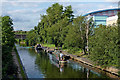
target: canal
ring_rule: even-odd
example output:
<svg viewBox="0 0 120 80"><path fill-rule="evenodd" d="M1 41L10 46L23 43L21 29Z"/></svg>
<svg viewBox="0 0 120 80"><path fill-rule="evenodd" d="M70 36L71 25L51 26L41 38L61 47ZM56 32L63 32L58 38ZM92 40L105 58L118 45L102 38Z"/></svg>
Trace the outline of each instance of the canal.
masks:
<svg viewBox="0 0 120 80"><path fill-rule="evenodd" d="M67 64L63 65L59 65L53 61L51 59L52 54L51 56L51 54L47 54L43 51L38 52L40 53L35 52L35 50L33 49L27 48L29 47L24 47L17 45L16 46L16 47L18 51L18 53L25 69L26 73L29 79L30 78L108 78L105 74L104 72L95 70L94 69L92 70L89 68L88 68L77 62L70 60Z"/></svg>

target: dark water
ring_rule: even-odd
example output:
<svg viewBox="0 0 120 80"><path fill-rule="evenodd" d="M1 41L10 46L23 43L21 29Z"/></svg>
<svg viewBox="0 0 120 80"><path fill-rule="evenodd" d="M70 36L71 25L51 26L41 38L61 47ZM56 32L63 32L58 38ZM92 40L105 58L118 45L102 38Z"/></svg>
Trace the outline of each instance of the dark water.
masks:
<svg viewBox="0 0 120 80"><path fill-rule="evenodd" d="M99 74L96 70L92 69L94 70L91 70L88 68L83 67L82 65L78 63L73 61L68 61L70 62L65 65L59 65L50 59L52 55L51 54L47 54L43 51L42 51L38 53L36 53L34 49L30 49L26 47L21 47L23 46L16 45L19 55L24 67L27 74L28 78L104 78L108 77L102 72L99 72Z"/></svg>

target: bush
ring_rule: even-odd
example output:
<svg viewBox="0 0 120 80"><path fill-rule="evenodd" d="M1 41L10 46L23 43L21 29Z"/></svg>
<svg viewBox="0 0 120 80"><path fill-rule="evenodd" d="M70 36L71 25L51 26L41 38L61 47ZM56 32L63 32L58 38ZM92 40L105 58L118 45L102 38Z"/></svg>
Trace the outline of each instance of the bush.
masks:
<svg viewBox="0 0 120 80"><path fill-rule="evenodd" d="M120 57L119 53L118 49L119 50L117 42L118 42L118 35L117 31L118 31L117 27L109 27L105 28L107 27L101 25L100 27L95 30L95 35L91 36L89 39L90 56L90 57L92 60L97 62L99 66L100 65L104 67L115 66L117 66L115 67L119 66L119 62L117 61L120 61L119 57Z"/></svg>
<svg viewBox="0 0 120 80"><path fill-rule="evenodd" d="M68 51L68 53L73 54L81 49L77 47L73 48L71 47Z"/></svg>

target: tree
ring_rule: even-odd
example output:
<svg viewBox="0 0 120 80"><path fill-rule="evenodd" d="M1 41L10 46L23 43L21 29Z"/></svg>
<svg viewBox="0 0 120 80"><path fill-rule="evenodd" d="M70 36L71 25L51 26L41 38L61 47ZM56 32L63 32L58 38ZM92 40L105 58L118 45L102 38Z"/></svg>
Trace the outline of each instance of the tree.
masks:
<svg viewBox="0 0 120 80"><path fill-rule="evenodd" d="M117 43L118 41L118 34L117 32L118 28L116 27L107 27L107 28L104 26L100 25L98 29L97 27L95 30L95 35L94 35L89 38L90 46L89 45L90 49L90 57L93 61L97 62L97 64L104 67L115 66L119 66L120 57L119 53L118 49L119 50Z"/></svg>
<svg viewBox="0 0 120 80"><path fill-rule="evenodd" d="M0 27L2 27L2 73L2 77L5 78L13 77L14 74L17 74L17 68L15 64L13 63L13 59L11 54L14 44L15 39L14 38L13 26L11 25L13 25L12 20L9 16L5 16L3 17L2 18L2 26L1 25Z"/></svg>
<svg viewBox="0 0 120 80"><path fill-rule="evenodd" d="M51 6L53 7L50 7L46 10L47 12L49 23L50 26L54 24L59 21L62 17L61 17L63 13L63 6L57 3L56 3Z"/></svg>
<svg viewBox="0 0 120 80"><path fill-rule="evenodd" d="M65 39L66 34L65 34L67 29L66 28L67 25L72 22L74 16L72 15L73 11L72 12L72 7L70 6L65 7L65 10L63 10L63 6L57 3L54 4L46 10L47 14L48 15L41 15L41 21L39 22L37 27L34 28L37 30L35 30L37 33L39 37L41 42L46 43L53 43L57 46L55 47L61 46L62 48L63 42Z"/></svg>
<svg viewBox="0 0 120 80"><path fill-rule="evenodd" d="M9 16L6 16L2 17L2 43L3 47L5 45L13 46L14 44L15 39L14 38L13 26L11 25L13 25L12 20Z"/></svg>
<svg viewBox="0 0 120 80"><path fill-rule="evenodd" d="M118 22L117 20L118 26L118 33L119 37L118 35L119 39L118 44L120 49L120 12L118 12ZM119 51L120 53L120 50Z"/></svg>
<svg viewBox="0 0 120 80"><path fill-rule="evenodd" d="M37 43L38 41L39 43L38 38L38 37L35 31L36 30L32 30L28 32L27 35L27 39L26 39L28 42L30 46L35 46Z"/></svg>
<svg viewBox="0 0 120 80"><path fill-rule="evenodd" d="M70 21L68 22L72 22L74 18L73 11L72 10L72 6L70 5L66 7L65 6L64 15L63 13L63 18L66 17L68 17L66 18Z"/></svg>
<svg viewBox="0 0 120 80"><path fill-rule="evenodd" d="M91 32L93 31L92 30L94 27L94 23L92 18L91 18L87 21L86 30L86 46L88 56L89 54L89 35L94 33Z"/></svg>
<svg viewBox="0 0 120 80"><path fill-rule="evenodd" d="M64 43L65 47L69 48L73 49L71 48L76 48L77 50L82 49L83 51L84 52L85 52L86 40L86 18L82 16L80 16L78 17L74 19L73 18L73 23L68 26L69 28L69 30L67 36L66 35L65 42Z"/></svg>
<svg viewBox="0 0 120 80"><path fill-rule="evenodd" d="M120 30L120 12L118 12L118 20L117 23L118 23L118 33L119 33L119 35L120 35L120 31L119 30ZM120 37L120 36L119 37Z"/></svg>

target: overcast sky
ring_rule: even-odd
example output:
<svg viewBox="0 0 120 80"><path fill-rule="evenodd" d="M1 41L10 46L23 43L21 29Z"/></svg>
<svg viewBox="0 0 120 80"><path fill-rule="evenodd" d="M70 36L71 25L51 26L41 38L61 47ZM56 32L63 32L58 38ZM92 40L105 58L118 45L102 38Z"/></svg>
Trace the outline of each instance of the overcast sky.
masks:
<svg viewBox="0 0 120 80"><path fill-rule="evenodd" d="M65 7L66 6L71 5L75 16L83 15L89 12L101 9L115 8L118 7L118 3L116 3L120 0L99 0L101 1L97 0L25 0L27 1L23 0L2 0L2 5L0 2L0 7L2 7L2 16L8 15L9 16L13 19L14 26L13 24L14 30L26 30L26 31L30 30L34 28L34 26L38 26L37 25L40 20L40 13L41 15L46 14L46 9L52 5L53 4L57 2Z"/></svg>

